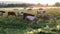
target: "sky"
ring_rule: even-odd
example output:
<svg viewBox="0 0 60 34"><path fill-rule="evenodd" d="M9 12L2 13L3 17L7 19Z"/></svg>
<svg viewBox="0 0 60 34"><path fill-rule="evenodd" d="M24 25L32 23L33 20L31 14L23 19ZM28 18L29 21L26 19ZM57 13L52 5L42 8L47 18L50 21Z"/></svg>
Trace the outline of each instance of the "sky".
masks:
<svg viewBox="0 0 60 34"><path fill-rule="evenodd" d="M54 4L56 2L60 2L60 0L0 0L0 2L11 3L30 3L37 4L38 3L45 4L49 3L47 4Z"/></svg>

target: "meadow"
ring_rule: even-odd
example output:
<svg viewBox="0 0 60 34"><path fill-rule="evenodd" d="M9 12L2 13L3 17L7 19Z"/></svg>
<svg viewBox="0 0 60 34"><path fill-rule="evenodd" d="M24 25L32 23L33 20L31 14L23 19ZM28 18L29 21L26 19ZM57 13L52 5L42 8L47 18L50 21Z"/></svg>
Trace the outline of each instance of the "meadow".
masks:
<svg viewBox="0 0 60 34"><path fill-rule="evenodd" d="M35 24L30 21L27 21L27 22L21 18L23 17L21 16L17 17L17 18L14 16L9 16L7 19L6 15L7 17L7 12L9 11L14 11L16 14L17 16L17 12L22 11L28 13L30 13L36 15L36 11L38 11L36 9L28 11L25 9L20 9L22 10L18 9L20 10L7 9L3 9L5 12L6 10L6 13L2 16L0 16L0 34L38 34L38 32L42 31L47 33L48 34L57 34L57 32L53 32L50 30L55 29L59 29L55 26L59 25L60 27L60 8L52 8L48 9L43 9L47 11L46 12L50 14L55 16L56 20L55 24L54 22L48 22L50 21L46 22L42 19L39 17L40 21L39 20L38 24ZM0 9L1 9L1 8L0 7ZM30 32L30 30L31 30L31 31Z"/></svg>

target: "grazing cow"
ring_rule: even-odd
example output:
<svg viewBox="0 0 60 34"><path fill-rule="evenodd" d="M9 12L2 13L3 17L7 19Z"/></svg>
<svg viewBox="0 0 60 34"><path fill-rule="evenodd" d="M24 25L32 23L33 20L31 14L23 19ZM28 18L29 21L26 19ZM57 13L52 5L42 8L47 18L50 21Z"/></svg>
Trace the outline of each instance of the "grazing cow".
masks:
<svg viewBox="0 0 60 34"><path fill-rule="evenodd" d="M37 10L37 14L42 14L44 10L41 8L40 8Z"/></svg>
<svg viewBox="0 0 60 34"><path fill-rule="evenodd" d="M56 22L56 20L54 16L52 15L47 14L43 15L43 17L44 20L49 20L55 22Z"/></svg>
<svg viewBox="0 0 60 34"><path fill-rule="evenodd" d="M2 14L6 12L4 11L0 11L0 16L4 15Z"/></svg>
<svg viewBox="0 0 60 34"><path fill-rule="evenodd" d="M28 10L32 10L30 7Z"/></svg>
<svg viewBox="0 0 60 34"><path fill-rule="evenodd" d="M32 21L35 23L39 22L38 21L37 17L34 15L26 13L24 13L23 18L24 19Z"/></svg>
<svg viewBox="0 0 60 34"><path fill-rule="evenodd" d="M23 19L33 21L31 22L37 23L38 21L38 20L35 15L33 15L28 13L24 13L22 11L20 15L23 16Z"/></svg>
<svg viewBox="0 0 60 34"><path fill-rule="evenodd" d="M19 10L17 9L12 9L15 10Z"/></svg>
<svg viewBox="0 0 60 34"><path fill-rule="evenodd" d="M46 13L46 11L45 11L41 8L38 10L37 11L37 17L39 14L42 15Z"/></svg>
<svg viewBox="0 0 60 34"><path fill-rule="evenodd" d="M13 15L11 16L16 16L15 12L8 12L8 16Z"/></svg>

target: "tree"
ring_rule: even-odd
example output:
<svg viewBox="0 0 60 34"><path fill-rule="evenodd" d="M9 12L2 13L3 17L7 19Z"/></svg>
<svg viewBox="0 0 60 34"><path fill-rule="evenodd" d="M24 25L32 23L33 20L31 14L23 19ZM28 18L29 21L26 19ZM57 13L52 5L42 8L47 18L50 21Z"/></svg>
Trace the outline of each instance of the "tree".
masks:
<svg viewBox="0 0 60 34"><path fill-rule="evenodd" d="M55 6L60 7L60 3L58 1L57 3L56 1Z"/></svg>
<svg viewBox="0 0 60 34"><path fill-rule="evenodd" d="M39 7L42 5L39 3L36 5Z"/></svg>
<svg viewBox="0 0 60 34"><path fill-rule="evenodd" d="M48 4L45 5L48 6Z"/></svg>

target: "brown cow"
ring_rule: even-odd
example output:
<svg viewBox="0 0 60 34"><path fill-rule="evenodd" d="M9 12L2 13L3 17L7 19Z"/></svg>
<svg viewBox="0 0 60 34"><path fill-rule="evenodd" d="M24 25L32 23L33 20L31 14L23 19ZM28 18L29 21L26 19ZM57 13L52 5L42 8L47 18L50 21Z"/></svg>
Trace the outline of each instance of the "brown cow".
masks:
<svg viewBox="0 0 60 34"><path fill-rule="evenodd" d="M15 12L8 12L8 16L13 15L11 16L16 16Z"/></svg>

